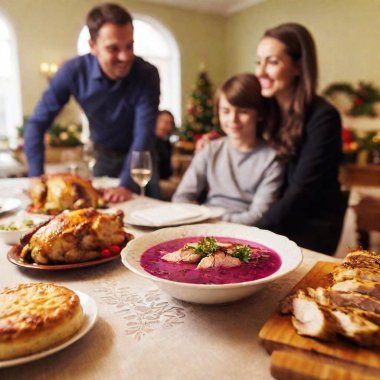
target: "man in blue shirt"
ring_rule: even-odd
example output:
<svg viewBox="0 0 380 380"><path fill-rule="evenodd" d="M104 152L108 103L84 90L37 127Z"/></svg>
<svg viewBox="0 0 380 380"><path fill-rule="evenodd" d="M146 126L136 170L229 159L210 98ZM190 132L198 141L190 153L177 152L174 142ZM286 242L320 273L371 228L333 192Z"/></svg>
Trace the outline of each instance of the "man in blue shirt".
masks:
<svg viewBox="0 0 380 380"><path fill-rule="evenodd" d="M51 125L54 119L72 95L82 107L89 121L90 127L90 137L94 144L96 161L94 175L99 176L106 175L120 177L120 185L114 188L106 189L104 193L105 200L109 202L118 202L130 199L131 191L138 192L138 187L133 181L130 175L130 158L132 150L152 150L155 142L154 132L159 103L160 87L158 70L152 65L133 54L133 31L132 18L126 10L115 4L103 4L92 9L87 16L87 25L89 29L91 54L77 57L66 62L51 80L25 130L25 149L29 166L29 176L38 176L43 173L44 159L44 134ZM156 173L147 188L147 195L158 196L158 181Z"/></svg>

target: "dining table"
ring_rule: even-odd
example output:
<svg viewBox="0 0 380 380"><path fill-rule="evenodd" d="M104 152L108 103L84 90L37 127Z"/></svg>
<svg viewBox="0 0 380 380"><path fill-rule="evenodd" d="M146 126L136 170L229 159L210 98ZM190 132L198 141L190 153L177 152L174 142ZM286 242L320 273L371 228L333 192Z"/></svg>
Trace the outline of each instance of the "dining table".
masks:
<svg viewBox="0 0 380 380"><path fill-rule="evenodd" d="M292 273L268 284L263 289L249 297L236 302L216 305L203 305L184 302L173 298L162 291L152 282L128 270L119 258L100 265L74 269L51 271L21 267L8 261L7 254L11 247L0 241L0 288L12 287L21 283L45 282L58 284L86 294L95 301L97 308L97 319L90 331L77 341L60 351L34 361L2 368L0 363L0 380L7 380L46 380L74 380L165 379L216 379L263 380L272 379L270 371L270 357L258 339L259 330L277 309L280 302L300 279L319 261L337 261L337 259L302 248L303 258L302 264ZM23 211L29 202L26 190L29 185L29 178L0 179L0 197L16 197L21 200L21 207L13 213ZM125 214L149 205L159 205L163 202L151 198L136 196L132 200L111 206L123 210ZM155 228L126 225L126 230L138 238L156 230ZM94 184L107 185L107 179L94 179ZM0 213L0 221L9 215ZM214 219L205 222L223 223Z"/></svg>

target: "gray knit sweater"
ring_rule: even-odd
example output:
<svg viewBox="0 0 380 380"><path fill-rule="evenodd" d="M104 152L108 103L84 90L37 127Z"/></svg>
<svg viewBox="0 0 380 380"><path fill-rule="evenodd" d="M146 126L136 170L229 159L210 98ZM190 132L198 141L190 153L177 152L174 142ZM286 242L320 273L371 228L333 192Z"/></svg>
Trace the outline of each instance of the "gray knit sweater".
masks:
<svg viewBox="0 0 380 380"><path fill-rule="evenodd" d="M203 190L208 189L205 205L222 207L227 210L221 218L225 221L250 225L254 225L278 198L280 188L283 182L284 168L277 160L275 151L266 144L261 142L249 152L241 152L232 147L229 138L225 137L211 142L196 154L178 187L173 197L173 202L183 202L187 203L197 201Z"/></svg>

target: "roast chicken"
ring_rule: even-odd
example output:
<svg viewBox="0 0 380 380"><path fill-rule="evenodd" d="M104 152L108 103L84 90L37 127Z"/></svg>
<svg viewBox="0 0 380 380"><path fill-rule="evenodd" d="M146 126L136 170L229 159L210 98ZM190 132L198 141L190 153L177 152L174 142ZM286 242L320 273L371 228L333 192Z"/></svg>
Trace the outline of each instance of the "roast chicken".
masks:
<svg viewBox="0 0 380 380"><path fill-rule="evenodd" d="M292 322L298 334L325 340L330 340L342 336L362 346L380 346L380 253L357 250L349 253L344 260L342 264L336 267L331 274L331 286L303 289L289 296L283 301L281 312L286 313L293 313Z"/></svg>
<svg viewBox="0 0 380 380"><path fill-rule="evenodd" d="M132 237L123 229L123 212L119 211L115 214L101 213L93 208L87 208L73 211L64 212L56 216L46 223L36 227L36 229L22 239L20 257L28 262L34 262L40 264L52 264L75 263L87 261L102 258L105 254L119 253L120 251Z"/></svg>
<svg viewBox="0 0 380 380"><path fill-rule="evenodd" d="M99 207L101 200L98 193L93 187L90 181L79 176L67 173L62 174L58 174L44 175L38 178L33 179L30 191L30 195L32 202L29 211L41 213L46 213L51 215L55 215L65 210L74 210L82 208L91 207Z"/></svg>

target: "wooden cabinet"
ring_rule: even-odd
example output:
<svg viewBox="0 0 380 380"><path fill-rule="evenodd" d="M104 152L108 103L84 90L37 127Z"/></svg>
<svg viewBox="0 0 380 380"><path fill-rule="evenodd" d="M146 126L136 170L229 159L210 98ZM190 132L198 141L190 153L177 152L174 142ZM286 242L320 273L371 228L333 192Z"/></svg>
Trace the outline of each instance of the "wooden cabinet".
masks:
<svg viewBox="0 0 380 380"><path fill-rule="evenodd" d="M365 164L361 165L357 164L347 164L341 166L340 171L339 178L342 185L347 188L350 188L354 186L369 186L380 187L380 165L373 165Z"/></svg>

